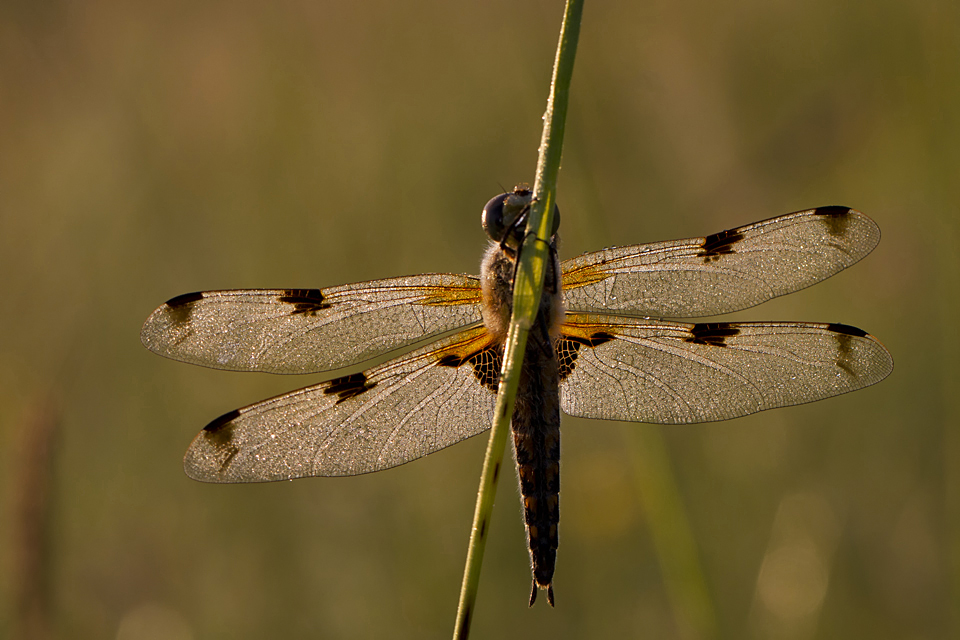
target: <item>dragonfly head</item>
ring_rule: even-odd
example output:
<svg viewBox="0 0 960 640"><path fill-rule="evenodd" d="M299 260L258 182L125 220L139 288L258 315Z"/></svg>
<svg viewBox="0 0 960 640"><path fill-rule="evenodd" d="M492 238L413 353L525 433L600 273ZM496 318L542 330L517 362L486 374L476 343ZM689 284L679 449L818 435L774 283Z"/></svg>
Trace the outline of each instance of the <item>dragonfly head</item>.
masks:
<svg viewBox="0 0 960 640"><path fill-rule="evenodd" d="M533 193L524 185L516 187L512 192L499 194L487 202L483 210L482 217L482 224L486 233L492 240L512 249L518 249L523 240L526 229L527 215L533 200ZM557 233L560 222L559 208L555 204L551 236Z"/></svg>

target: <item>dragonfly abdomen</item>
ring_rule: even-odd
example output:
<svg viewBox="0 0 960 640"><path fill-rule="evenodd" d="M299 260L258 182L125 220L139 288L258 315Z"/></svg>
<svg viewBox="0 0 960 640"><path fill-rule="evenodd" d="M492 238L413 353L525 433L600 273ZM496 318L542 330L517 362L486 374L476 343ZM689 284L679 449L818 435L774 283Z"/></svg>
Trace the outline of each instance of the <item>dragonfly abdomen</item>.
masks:
<svg viewBox="0 0 960 640"><path fill-rule="evenodd" d="M558 544L560 435L560 407L558 390L559 378L557 359L550 340L535 326L529 335L512 422L512 428L533 576L533 583L530 606L535 602L538 589L546 589L548 601L553 607L552 581Z"/></svg>

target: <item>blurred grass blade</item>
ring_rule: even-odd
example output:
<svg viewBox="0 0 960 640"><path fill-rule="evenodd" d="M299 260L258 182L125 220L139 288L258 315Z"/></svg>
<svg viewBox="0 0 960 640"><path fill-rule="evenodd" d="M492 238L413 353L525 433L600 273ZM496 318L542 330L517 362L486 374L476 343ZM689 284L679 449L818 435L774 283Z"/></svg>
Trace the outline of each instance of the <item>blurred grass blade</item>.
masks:
<svg viewBox="0 0 960 640"><path fill-rule="evenodd" d="M947 515L945 524L947 545L947 579L949 587L949 598L952 605L948 625L953 637L960 637L960 431L956 427L956 418L960 413L960 396L956 393L960 385L960 375L955 364L960 360L960 342L956 331L943 331L942 336L942 364L940 389L945 416L953 416L943 421L944 511ZM937 250L940 291L960 291L960 260L955 249L960 243L960 225L955 218L942 220L939 224ZM938 309L940 317L940 326L951 327L960 313L960 306L955 295L938 295Z"/></svg>
<svg viewBox="0 0 960 640"><path fill-rule="evenodd" d="M633 466L639 495L654 545L673 613L681 637L690 640L707 640L718 636L715 610L700 561L697 546L674 474L666 444L659 427L651 425L635 425L625 431L629 451L634 462Z"/></svg>
<svg viewBox="0 0 960 640"><path fill-rule="evenodd" d="M568 0L565 11L546 110L534 188L534 201L529 217L514 288L513 314L508 333L494 419L484 462L455 625L454 638L468 638L477 592L484 548L492 513L492 508L503 460L503 453L513 409L528 332L534 323L540 300L548 251L569 94L583 5L582 0Z"/></svg>
<svg viewBox="0 0 960 640"><path fill-rule="evenodd" d="M51 636L51 588L52 574L51 541L54 513L54 475L60 423L59 403L51 394L38 395L22 424L21 435L22 439L15 478L15 513L12 524L14 536L13 550L15 567L13 585L15 602L12 622L13 636L25 640L42 640Z"/></svg>

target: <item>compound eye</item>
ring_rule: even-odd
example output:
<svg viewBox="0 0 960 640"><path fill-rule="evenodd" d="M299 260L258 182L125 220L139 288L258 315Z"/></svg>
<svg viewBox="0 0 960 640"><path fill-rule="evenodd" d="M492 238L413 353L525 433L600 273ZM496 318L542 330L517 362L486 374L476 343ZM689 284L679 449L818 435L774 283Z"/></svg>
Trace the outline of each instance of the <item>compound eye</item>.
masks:
<svg viewBox="0 0 960 640"><path fill-rule="evenodd" d="M489 200L484 207L482 214L482 224L485 231L490 239L497 242L503 241L508 225L504 220L504 203L511 193L502 193Z"/></svg>
<svg viewBox="0 0 960 640"><path fill-rule="evenodd" d="M499 194L493 198L485 205L482 216L482 224L488 236L494 241L516 249L520 246L525 231L526 217L533 199L531 192L526 186L522 185L515 188L513 192ZM551 235L556 234L560 224L559 209L555 204L555 211Z"/></svg>

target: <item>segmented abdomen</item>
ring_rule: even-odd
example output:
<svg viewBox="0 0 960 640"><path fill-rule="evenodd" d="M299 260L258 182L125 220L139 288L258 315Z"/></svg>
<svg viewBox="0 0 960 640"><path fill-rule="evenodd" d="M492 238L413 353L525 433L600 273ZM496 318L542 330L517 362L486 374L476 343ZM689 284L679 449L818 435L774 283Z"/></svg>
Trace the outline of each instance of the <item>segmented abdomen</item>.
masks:
<svg viewBox="0 0 960 640"><path fill-rule="evenodd" d="M558 365L553 346L536 325L529 335L514 412L511 424L514 440L534 582L530 603L534 602L538 588L547 589L548 602L553 605L552 581L558 544L559 500L560 418Z"/></svg>

